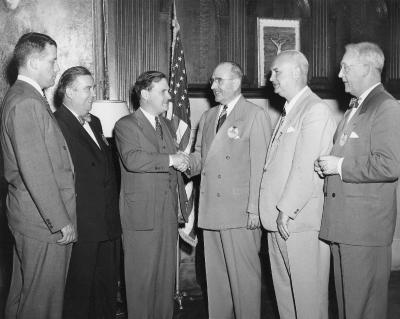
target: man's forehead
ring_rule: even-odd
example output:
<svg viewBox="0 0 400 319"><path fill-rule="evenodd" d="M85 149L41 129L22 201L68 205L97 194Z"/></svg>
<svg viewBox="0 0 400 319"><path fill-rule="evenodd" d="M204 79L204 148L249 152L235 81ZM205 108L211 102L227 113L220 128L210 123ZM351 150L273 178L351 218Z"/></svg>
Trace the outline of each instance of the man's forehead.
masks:
<svg viewBox="0 0 400 319"><path fill-rule="evenodd" d="M213 77L224 77L231 74L231 65L229 64L222 64L218 66L217 67L213 73Z"/></svg>
<svg viewBox="0 0 400 319"><path fill-rule="evenodd" d="M277 57L273 62L271 66L271 70L273 70L280 69L292 64L287 58L281 57Z"/></svg>
<svg viewBox="0 0 400 319"><path fill-rule="evenodd" d="M168 91L169 87L167 80L164 78L159 81L158 82L154 81L151 83L150 90L153 89L154 89L162 90L167 89Z"/></svg>

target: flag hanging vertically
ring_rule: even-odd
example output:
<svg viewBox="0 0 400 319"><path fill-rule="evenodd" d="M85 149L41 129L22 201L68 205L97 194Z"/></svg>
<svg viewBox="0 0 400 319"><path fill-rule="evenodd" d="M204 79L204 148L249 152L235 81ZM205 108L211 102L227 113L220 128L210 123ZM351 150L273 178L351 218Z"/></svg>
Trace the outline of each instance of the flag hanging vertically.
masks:
<svg viewBox="0 0 400 319"><path fill-rule="evenodd" d="M171 122L176 133L179 150L189 153L192 145L190 114L190 106L188 94L187 78L184 54L180 32L180 27L174 11L174 17L172 21L173 31L173 36L171 60L170 71L170 91L171 99L170 106L167 113L167 117ZM193 200L193 182L189 181L185 186L186 191L189 202L188 210L190 211L188 221L183 227L179 228L180 237L186 242L194 247L197 243L194 224L195 218Z"/></svg>

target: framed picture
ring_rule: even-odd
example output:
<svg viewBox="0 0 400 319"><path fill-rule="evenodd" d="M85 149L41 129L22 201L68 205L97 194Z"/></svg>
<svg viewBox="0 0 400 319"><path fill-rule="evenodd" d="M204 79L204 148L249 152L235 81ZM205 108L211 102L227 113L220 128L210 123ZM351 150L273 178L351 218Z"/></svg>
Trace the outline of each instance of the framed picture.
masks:
<svg viewBox="0 0 400 319"><path fill-rule="evenodd" d="M300 20L281 20L275 19L257 18L258 48L258 87L265 86L268 80L267 77L273 60L276 55L282 51L291 49L300 50Z"/></svg>

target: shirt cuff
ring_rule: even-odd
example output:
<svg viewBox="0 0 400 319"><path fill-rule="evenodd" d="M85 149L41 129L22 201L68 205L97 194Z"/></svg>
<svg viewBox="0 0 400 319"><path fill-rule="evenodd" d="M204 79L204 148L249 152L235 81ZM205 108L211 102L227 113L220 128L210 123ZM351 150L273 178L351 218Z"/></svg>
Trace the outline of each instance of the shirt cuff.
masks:
<svg viewBox="0 0 400 319"><path fill-rule="evenodd" d="M169 166L172 166L172 158L170 154L169 157Z"/></svg>
<svg viewBox="0 0 400 319"><path fill-rule="evenodd" d="M344 158L340 158L338 162L337 167L338 175L339 173L341 180L342 178L342 165Z"/></svg>

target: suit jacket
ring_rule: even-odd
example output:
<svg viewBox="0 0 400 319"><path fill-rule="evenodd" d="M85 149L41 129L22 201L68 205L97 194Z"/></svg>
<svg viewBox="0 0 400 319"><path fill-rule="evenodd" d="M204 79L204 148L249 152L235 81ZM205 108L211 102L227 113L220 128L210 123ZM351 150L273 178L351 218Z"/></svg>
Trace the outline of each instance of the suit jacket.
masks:
<svg viewBox="0 0 400 319"><path fill-rule="evenodd" d="M313 230L318 231L320 228L324 197L323 192L323 181L314 170L314 161L321 155L329 155L332 145L332 140L336 127L336 123L328 106L308 88L299 98L287 116L280 128L276 127L273 134L275 138L270 142L260 190L260 215L263 226L269 231L277 231L276 220L280 210L288 215L292 219L288 225L290 232L299 232Z"/></svg>
<svg viewBox="0 0 400 319"><path fill-rule="evenodd" d="M118 189L114 163L111 148L107 141L103 135L101 124L99 119L92 114L89 124L95 136L100 148L96 144L74 115L62 104L54 114L58 122L62 132L67 142L75 169L76 206L78 238L79 242L88 242L102 241L118 237L121 233L121 228L118 205Z"/></svg>
<svg viewBox="0 0 400 319"><path fill-rule="evenodd" d="M178 152L174 134L169 128L166 118L160 117L160 123L163 131L164 141L160 142L153 127L140 109L120 119L115 125L115 138L120 157L121 175L120 210L123 230L153 230L155 223L155 216L162 212L172 211L174 216L178 216L178 198L183 216L186 220L188 215L186 208L188 204L181 174L169 165L169 155Z"/></svg>
<svg viewBox="0 0 400 319"><path fill-rule="evenodd" d="M1 143L4 163L4 175L8 183L7 214L10 228L28 237L52 243L61 238L60 230L70 222L76 226L74 174L72 162L66 142L50 108L44 97L31 85L18 79L13 86L9 89L2 103Z"/></svg>
<svg viewBox="0 0 400 319"><path fill-rule="evenodd" d="M268 145L272 130L268 114L263 108L246 101L242 95L216 134L216 128L218 117L218 107L212 108L203 114L200 121L194 152L190 156L190 175L195 175L201 173L198 226L207 229L225 229L246 227L247 223L248 213L259 214L259 188Z"/></svg>
<svg viewBox="0 0 400 319"><path fill-rule="evenodd" d="M396 188L400 165L400 104L380 85L371 91L350 121L347 126L345 125L346 117L341 121L335 134L332 155L344 158L342 165L342 180L338 174L326 178L325 201L320 237L329 241L354 245L371 246L383 246L392 243L396 217ZM348 139L343 139L344 134Z"/></svg>

